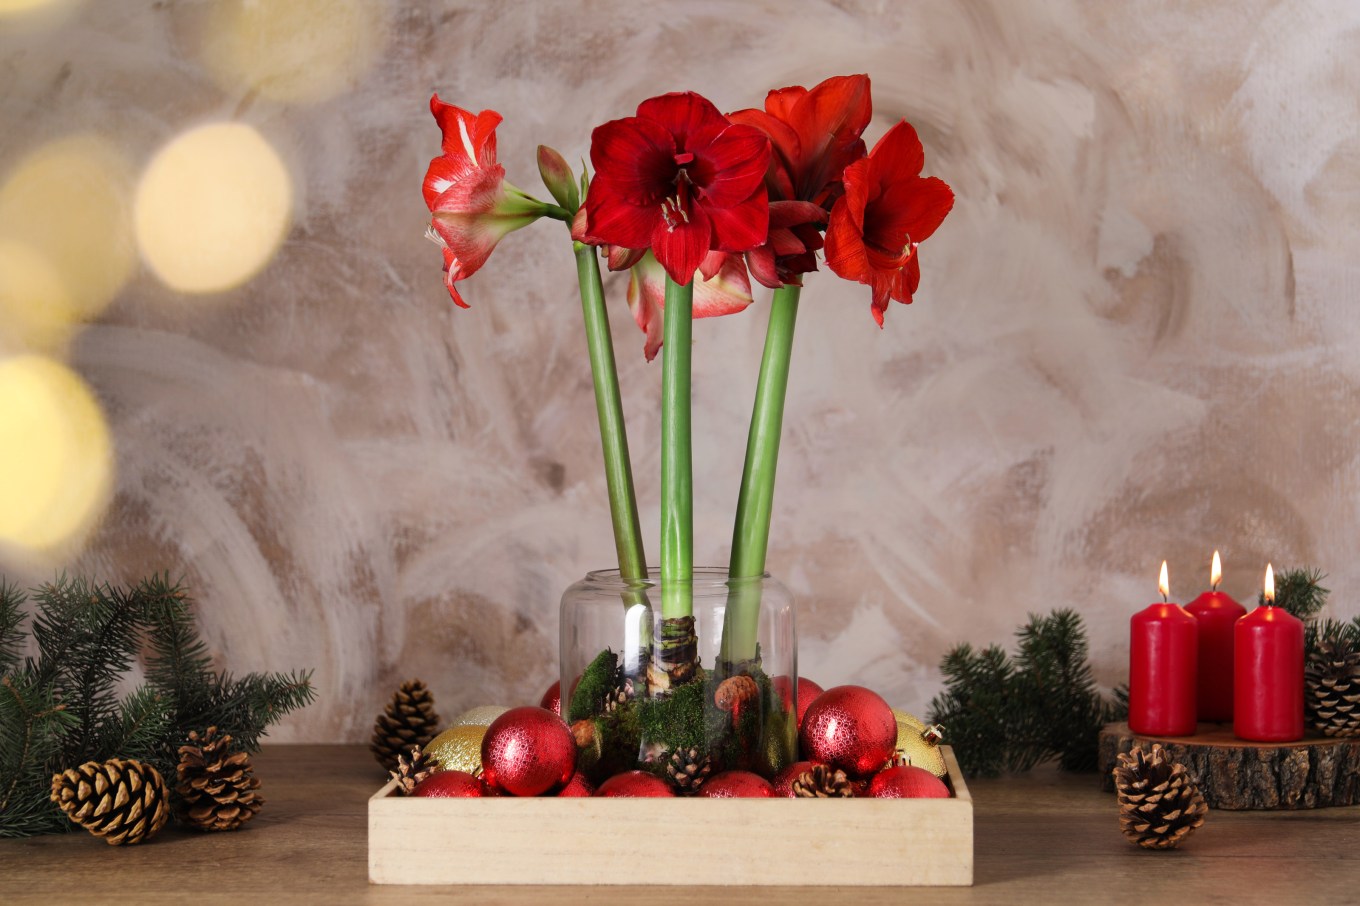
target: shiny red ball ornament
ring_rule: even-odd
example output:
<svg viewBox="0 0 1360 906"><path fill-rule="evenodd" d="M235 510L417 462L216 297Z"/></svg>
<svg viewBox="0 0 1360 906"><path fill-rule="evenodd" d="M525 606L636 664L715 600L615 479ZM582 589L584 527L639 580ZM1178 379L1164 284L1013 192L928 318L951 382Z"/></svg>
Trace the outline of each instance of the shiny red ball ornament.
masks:
<svg viewBox="0 0 1360 906"><path fill-rule="evenodd" d="M670 784L655 775L639 770L634 770L614 775L603 782L595 792L595 797L632 798L674 797L675 794Z"/></svg>
<svg viewBox="0 0 1360 906"><path fill-rule="evenodd" d="M561 691L560 680L553 683L543 695L540 701L540 707L555 713L561 716Z"/></svg>
<svg viewBox="0 0 1360 906"><path fill-rule="evenodd" d="M491 794L480 779L466 772L454 770L445 770L434 773L415 786L410 795L417 797L444 798L479 798Z"/></svg>
<svg viewBox="0 0 1360 906"><path fill-rule="evenodd" d="M886 769L878 773L869 784L868 795L877 798L950 798L949 788L937 777L923 768L912 766L898 766Z"/></svg>
<svg viewBox="0 0 1360 906"><path fill-rule="evenodd" d="M543 708L524 706L511 709L500 716L488 727L482 741L481 752L484 779L491 787L516 796L535 796L553 792L567 784L575 770L577 747L569 729L559 716Z"/></svg>
<svg viewBox="0 0 1360 906"><path fill-rule="evenodd" d="M579 772L575 772L569 782L556 794L558 798L577 797L589 797L594 795L595 787Z"/></svg>
<svg viewBox="0 0 1360 906"><path fill-rule="evenodd" d="M775 794L774 788L768 780L754 773L740 770L731 770L717 774L706 781L700 789L698 795L710 798L772 798Z"/></svg>
<svg viewBox="0 0 1360 906"><path fill-rule="evenodd" d="M896 718L887 702L875 692L861 686L845 685L825 691L814 700L805 713L799 734L801 753L804 758L827 764L845 771L852 776L862 777L875 773L887 763L895 749L898 732Z"/></svg>
<svg viewBox="0 0 1360 906"><path fill-rule="evenodd" d="M800 775L814 767L814 763L810 761L800 761L792 764L777 774L773 782L774 797L797 798L792 785Z"/></svg>

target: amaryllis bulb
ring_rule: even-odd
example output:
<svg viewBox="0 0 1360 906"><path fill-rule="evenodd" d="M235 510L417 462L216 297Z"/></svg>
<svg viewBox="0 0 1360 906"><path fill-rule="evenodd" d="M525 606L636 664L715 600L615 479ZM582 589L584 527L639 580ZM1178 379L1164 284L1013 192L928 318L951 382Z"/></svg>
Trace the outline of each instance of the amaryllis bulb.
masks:
<svg viewBox="0 0 1360 906"><path fill-rule="evenodd" d="M1222 571L1219 551L1215 550L1213 554L1211 569L1211 588L1216 590L1221 580Z"/></svg>
<svg viewBox="0 0 1360 906"><path fill-rule="evenodd" d="M1272 564L1268 563L1265 574L1264 583L1264 597L1267 602L1273 604L1275 600L1275 588L1273 570Z"/></svg>

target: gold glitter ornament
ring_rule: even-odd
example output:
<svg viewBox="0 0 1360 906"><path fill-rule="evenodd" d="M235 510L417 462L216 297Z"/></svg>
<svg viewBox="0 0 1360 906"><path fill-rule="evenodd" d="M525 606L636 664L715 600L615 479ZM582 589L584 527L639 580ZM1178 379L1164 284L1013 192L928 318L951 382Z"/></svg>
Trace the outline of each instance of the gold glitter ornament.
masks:
<svg viewBox="0 0 1360 906"><path fill-rule="evenodd" d="M948 772L939 744L943 738L943 728L936 726L928 726L918 718L906 712L894 709L898 730L895 759L902 763L925 769L937 777L943 778Z"/></svg>
<svg viewBox="0 0 1360 906"><path fill-rule="evenodd" d="M441 770L456 770L480 776L482 767L481 758L481 744L487 728L483 726L472 725L453 726L437 736L424 748L424 752L441 766Z"/></svg>
<svg viewBox="0 0 1360 906"><path fill-rule="evenodd" d="M450 723L450 727L467 726L474 726L487 727L510 708L506 706L490 705L485 705L472 708L462 713Z"/></svg>

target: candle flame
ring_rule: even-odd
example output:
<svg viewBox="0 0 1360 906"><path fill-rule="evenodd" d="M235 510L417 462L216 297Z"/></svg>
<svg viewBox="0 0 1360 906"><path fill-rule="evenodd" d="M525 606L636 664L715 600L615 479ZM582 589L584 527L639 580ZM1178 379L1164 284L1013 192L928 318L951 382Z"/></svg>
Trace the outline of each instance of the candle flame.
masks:
<svg viewBox="0 0 1360 906"><path fill-rule="evenodd" d="M1268 563L1265 574L1264 585L1264 596L1267 603L1273 604L1275 600L1275 587L1273 569L1272 565Z"/></svg>
<svg viewBox="0 0 1360 906"><path fill-rule="evenodd" d="M1221 581L1222 572L1219 551L1215 550L1213 554L1211 569L1211 588L1216 591L1217 587Z"/></svg>
<svg viewBox="0 0 1360 906"><path fill-rule="evenodd" d="M1169 595L1169 587L1167 565L1167 561L1162 561L1159 579L1159 589L1165 601Z"/></svg>

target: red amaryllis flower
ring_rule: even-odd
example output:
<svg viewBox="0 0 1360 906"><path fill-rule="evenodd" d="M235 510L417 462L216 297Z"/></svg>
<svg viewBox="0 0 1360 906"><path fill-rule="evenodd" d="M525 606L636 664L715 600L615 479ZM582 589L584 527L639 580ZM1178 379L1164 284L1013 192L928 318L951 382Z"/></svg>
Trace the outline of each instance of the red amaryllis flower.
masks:
<svg viewBox="0 0 1360 906"><path fill-rule="evenodd" d="M954 196L949 186L937 177L921 178L925 152L914 128L903 119L883 136L867 157L850 164L843 172L844 194L832 208L825 246L826 263L839 276L871 286L873 317L880 327L890 298L909 305L921 279L917 245L932 235L952 208Z"/></svg>
<svg viewBox="0 0 1360 906"><path fill-rule="evenodd" d="M693 299L693 318L700 318L726 315L744 310L752 301L749 277L740 255L710 251L698 268L702 281L696 284ZM644 255L631 269L627 300L636 322L646 335L644 351L647 360L651 361L662 346L665 281L666 271L650 253Z"/></svg>
<svg viewBox="0 0 1360 906"><path fill-rule="evenodd" d="M773 150L766 181L771 207L770 241L746 255L753 277L770 287L800 282L800 274L816 270L815 250L822 248L821 227L842 190L841 175L847 165L866 156L862 134L872 115L869 77L863 74L828 78L810 90L799 86L772 90L767 96L764 110L748 109L729 114L729 120L758 128L770 137Z"/></svg>
<svg viewBox="0 0 1360 906"><path fill-rule="evenodd" d="M650 248L665 271L678 283L687 285L709 251L743 252L765 242L769 224L769 208L763 181L770 155L769 139L757 129L730 123L712 103L693 92L669 94L643 101L635 116L608 122L596 128L592 135L591 159L596 171L587 195L589 241L632 249Z"/></svg>
<svg viewBox="0 0 1360 906"><path fill-rule="evenodd" d="M455 304L467 309L455 283L478 271L503 236L530 223L544 214L544 205L504 181L505 168L497 163L495 128L503 118L493 110L483 110L479 115L441 101L435 94L430 101L431 111L443 132L442 155L430 161L422 191L433 218L427 233L443 250L446 285Z"/></svg>

